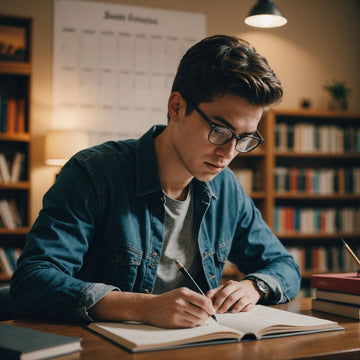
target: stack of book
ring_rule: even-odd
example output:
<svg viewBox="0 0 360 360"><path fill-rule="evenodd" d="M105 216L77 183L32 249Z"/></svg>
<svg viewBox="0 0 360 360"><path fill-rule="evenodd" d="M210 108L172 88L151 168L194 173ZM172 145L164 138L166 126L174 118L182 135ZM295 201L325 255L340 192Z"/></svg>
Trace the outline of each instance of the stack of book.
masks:
<svg viewBox="0 0 360 360"><path fill-rule="evenodd" d="M315 297L312 301L312 309L356 319L360 320L360 275L357 273L337 273L335 274L320 274L312 275L311 280L311 287L315 289Z"/></svg>

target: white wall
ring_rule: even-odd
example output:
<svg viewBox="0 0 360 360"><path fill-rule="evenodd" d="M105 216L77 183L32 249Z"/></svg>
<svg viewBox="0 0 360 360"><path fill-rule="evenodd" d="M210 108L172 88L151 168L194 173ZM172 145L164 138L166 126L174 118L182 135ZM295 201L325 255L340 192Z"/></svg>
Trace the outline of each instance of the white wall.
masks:
<svg viewBox="0 0 360 360"><path fill-rule="evenodd" d="M221 33L239 36L249 41L267 58L284 85L285 93L284 100L278 107L297 108L302 97L311 97L315 109L327 109L327 94L321 89L324 82L333 78L346 81L353 90L349 105L349 111L360 113L360 0L275 0L275 2L287 17L289 22L286 26L275 29L253 29L243 23L243 19L254 4L255 0L109 0L105 2L187 11L204 12L207 16L208 35ZM40 209L43 195L52 183L57 169L45 166L43 162L43 136L50 127L51 111L52 71L52 0L0 0L0 10L2 14L29 16L34 19L33 34L33 71L31 112L33 141L32 146L32 219L35 219Z"/></svg>

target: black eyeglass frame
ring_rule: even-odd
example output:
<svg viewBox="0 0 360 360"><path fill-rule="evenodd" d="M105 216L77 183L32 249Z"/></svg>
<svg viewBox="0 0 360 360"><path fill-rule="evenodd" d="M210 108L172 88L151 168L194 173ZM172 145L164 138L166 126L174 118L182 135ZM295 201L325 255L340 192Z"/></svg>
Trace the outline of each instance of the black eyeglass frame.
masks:
<svg viewBox="0 0 360 360"><path fill-rule="evenodd" d="M211 128L208 137L209 142L215 145L224 145L231 141L234 137L236 140L235 149L240 153L247 153L253 150L265 141L257 129L256 132L252 134L242 135L236 135L232 130L227 127L223 125L216 124L210 120L206 114L196 106L194 108L203 119L208 123ZM222 143L214 143L214 142L210 140L211 134L215 128L219 128L218 127L226 129L231 132L232 136L227 140L226 140ZM258 141L258 143L253 146L245 151L241 151L236 148L238 143L238 142L247 137L249 137Z"/></svg>

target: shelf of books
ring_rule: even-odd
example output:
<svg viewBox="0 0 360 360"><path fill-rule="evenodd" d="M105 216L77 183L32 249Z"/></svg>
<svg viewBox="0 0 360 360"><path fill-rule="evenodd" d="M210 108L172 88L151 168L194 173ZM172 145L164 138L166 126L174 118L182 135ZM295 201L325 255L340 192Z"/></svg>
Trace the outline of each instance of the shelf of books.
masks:
<svg viewBox="0 0 360 360"><path fill-rule="evenodd" d="M29 229L30 215L30 146L31 142L30 121L31 77L32 70L31 63L31 34L32 20L29 18L0 15L0 25L2 33L0 55L0 281L9 281L16 266L16 262L23 246Z"/></svg>
<svg viewBox="0 0 360 360"><path fill-rule="evenodd" d="M358 255L360 252L360 114L352 114L345 112L335 112L304 110L286 110L274 109L267 112L261 122L260 132L266 141L252 153L239 155L233 162L231 167L246 191L254 200L266 221L284 244L294 256L301 267L304 291L309 296L311 275L315 273L356 271L356 267L342 247L341 238L345 239Z"/></svg>

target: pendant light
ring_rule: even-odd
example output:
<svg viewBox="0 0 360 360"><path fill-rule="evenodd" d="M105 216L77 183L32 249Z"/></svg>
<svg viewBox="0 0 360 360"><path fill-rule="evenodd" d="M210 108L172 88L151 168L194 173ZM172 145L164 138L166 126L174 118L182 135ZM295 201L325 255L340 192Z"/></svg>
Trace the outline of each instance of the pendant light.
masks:
<svg viewBox="0 0 360 360"><path fill-rule="evenodd" d="M252 26L256 27L265 28L279 27L284 25L287 23L287 19L284 16L281 11L273 2L273 0L258 0L257 4L252 8L248 16L244 20L246 24Z"/></svg>

